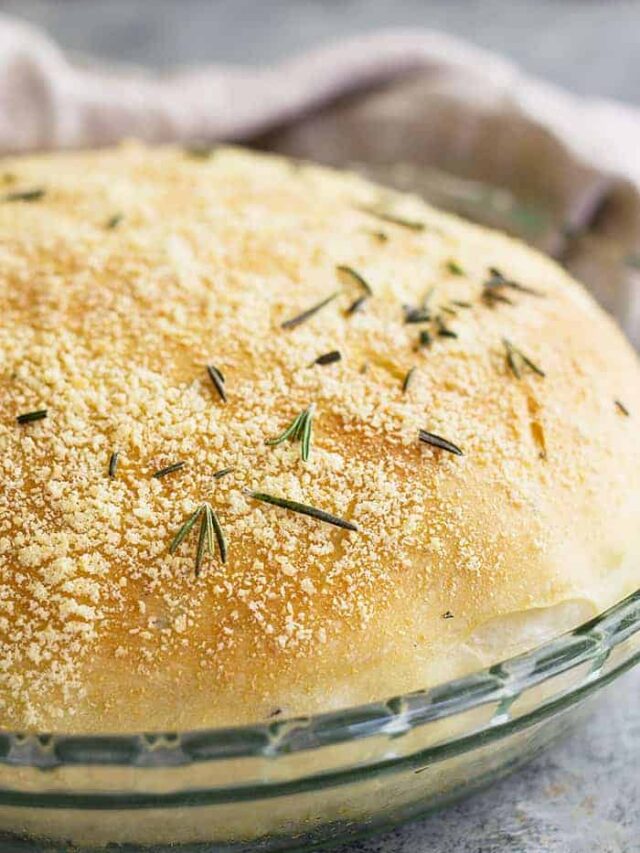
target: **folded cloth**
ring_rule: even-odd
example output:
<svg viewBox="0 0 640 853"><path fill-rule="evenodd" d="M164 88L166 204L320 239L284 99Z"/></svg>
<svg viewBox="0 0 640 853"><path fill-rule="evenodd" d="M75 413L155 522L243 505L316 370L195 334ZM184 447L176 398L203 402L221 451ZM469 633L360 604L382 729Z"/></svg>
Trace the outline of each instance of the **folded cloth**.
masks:
<svg viewBox="0 0 640 853"><path fill-rule="evenodd" d="M71 60L43 33L15 19L0 17L0 152L108 145L128 136L155 142L194 142L237 141L337 165L357 165L385 183L417 191L435 201L484 222L506 227L554 254L591 285L599 298L624 321L629 333L640 341L640 281L635 267L640 230L640 111L610 101L581 99L528 76L511 63L444 34L422 30L385 31L345 40L269 67L257 69L216 65L167 73Z"/></svg>

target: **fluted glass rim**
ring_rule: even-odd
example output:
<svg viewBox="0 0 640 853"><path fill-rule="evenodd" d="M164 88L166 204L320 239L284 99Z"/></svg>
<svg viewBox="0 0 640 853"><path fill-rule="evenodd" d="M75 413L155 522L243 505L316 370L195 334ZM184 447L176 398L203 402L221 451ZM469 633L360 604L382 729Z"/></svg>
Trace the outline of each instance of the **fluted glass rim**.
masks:
<svg viewBox="0 0 640 853"><path fill-rule="evenodd" d="M121 734L26 733L0 730L0 764L48 769L64 766L106 766L173 767L212 761L259 757L273 759L311 750L379 736L393 736L489 704L507 708L513 701L544 682L582 666L588 668L585 676L562 696L562 706L571 705L640 661L640 646L604 675L601 669L616 648L640 631L640 589L592 619L524 653L510 657L494 665L432 687L374 702L304 717L285 718L234 727L220 727L174 732L145 732ZM491 728L495 735L511 722L506 713L503 720L494 716L489 723L471 733L463 732L458 739L471 741Z"/></svg>

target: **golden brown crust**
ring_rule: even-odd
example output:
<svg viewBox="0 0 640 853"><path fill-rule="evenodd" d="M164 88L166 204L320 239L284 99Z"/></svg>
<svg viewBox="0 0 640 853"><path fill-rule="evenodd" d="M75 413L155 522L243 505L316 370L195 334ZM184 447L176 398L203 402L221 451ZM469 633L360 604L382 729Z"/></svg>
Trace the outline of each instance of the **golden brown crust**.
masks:
<svg viewBox="0 0 640 853"><path fill-rule="evenodd" d="M13 191L44 187L42 199L0 203L0 404L1 408L0 589L0 726L85 731L194 727L261 719L276 711L305 712L363 701L419 687L478 664L472 649L474 632L498 617L577 600L599 609L638 586L640 450L636 435L640 404L638 360L612 323L559 267L518 243L433 210L412 197L392 195L355 177L226 148L204 161L175 150L128 146L110 152L48 156L6 162ZM199 578L194 578L197 526L172 556L168 547L183 522L204 500L211 503L227 536L229 560L207 556ZM357 523L356 534L251 500L244 487L301 501ZM316 406L311 457L302 462L299 443L266 444L311 402ZM417 306L432 287L431 308L458 337L439 337L437 324L405 324L402 305ZM512 304L481 299L490 266L541 296L498 285ZM465 450L460 457L418 442L419 428L444 436ZM521 378L508 369L504 337L547 374L540 378L514 354ZM340 294L304 324L284 330L280 324L336 292ZM340 264L362 274L374 292L359 312L345 311L365 290ZM227 402L223 403L205 371L211 363L224 373ZM426 226L421 230L374 216L371 207ZM44 407L47 419L18 426L16 415ZM309 365L330 350L340 350L343 360L329 365ZM155 480L154 471L181 460L185 469ZM432 346L415 349L423 327L433 334ZM112 452L120 453L116 477L107 476ZM216 481L212 473L229 465L234 472ZM416 367L406 393L402 379Z"/></svg>

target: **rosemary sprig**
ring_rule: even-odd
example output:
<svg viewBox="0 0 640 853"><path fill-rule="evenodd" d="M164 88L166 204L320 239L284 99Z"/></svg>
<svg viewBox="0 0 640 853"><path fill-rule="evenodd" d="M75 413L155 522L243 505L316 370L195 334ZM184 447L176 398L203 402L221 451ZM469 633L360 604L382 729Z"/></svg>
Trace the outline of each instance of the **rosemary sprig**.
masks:
<svg viewBox="0 0 640 853"><path fill-rule="evenodd" d="M207 365L207 371L213 385L222 401L226 403L227 399L225 389L224 387L225 381L223 374L219 369L212 365Z"/></svg>
<svg viewBox="0 0 640 853"><path fill-rule="evenodd" d="M441 449L458 456L464 455L462 450L458 446L447 440L437 435L422 429L419 429L419 440L434 447Z"/></svg>
<svg viewBox="0 0 640 853"><path fill-rule="evenodd" d="M485 283L490 286L506 287L518 292L540 297L546 294L534 288L522 284L512 279L506 278L496 267L490 267L489 271L491 278Z"/></svg>
<svg viewBox="0 0 640 853"><path fill-rule="evenodd" d="M43 188L35 188L30 190L18 191L12 191L3 195L1 200L5 202L16 202L20 201L31 202L39 200L43 198L46 192Z"/></svg>
<svg viewBox="0 0 640 853"><path fill-rule="evenodd" d="M48 414L48 409L43 409L25 413L18 415L16 419L19 424L25 424L33 422L47 418Z"/></svg>
<svg viewBox="0 0 640 853"><path fill-rule="evenodd" d="M124 214L120 213L117 213L107 220L105 227L108 230L113 230L122 222L124 218Z"/></svg>
<svg viewBox="0 0 640 853"><path fill-rule="evenodd" d="M451 300L451 304L457 307L466 309L470 309L474 306L470 302L462 300Z"/></svg>
<svg viewBox="0 0 640 853"><path fill-rule="evenodd" d="M421 231L425 230L426 226L424 222L412 220L369 206L361 206L360 209L364 212L377 218L382 221L406 228L415 231Z"/></svg>
<svg viewBox="0 0 640 853"><path fill-rule="evenodd" d="M292 441L301 441L301 457L304 462L308 461L310 454L312 435L313 418L315 411L315 404L311 403L308 407L298 414L287 428L276 438L267 440L266 444L272 446L278 445L288 439Z"/></svg>
<svg viewBox="0 0 640 853"><path fill-rule="evenodd" d="M225 538L217 516L209 504L205 502L198 507L193 514L189 516L177 533L170 546L170 554L174 554L200 519L200 527L197 544L195 567L195 576L199 577L202 564L206 555L214 556L214 538L217 543L221 561L225 564L227 556L227 548Z"/></svg>
<svg viewBox="0 0 640 853"><path fill-rule="evenodd" d="M155 472L152 476L153 478L158 479L162 478L172 473L176 472L180 470L186 466L186 461L179 461L163 468Z"/></svg>
<svg viewBox="0 0 640 853"><path fill-rule="evenodd" d="M459 276L463 276L465 274L463 269L457 261L453 259L447 260L446 266L447 270L453 275Z"/></svg>
<svg viewBox="0 0 640 853"><path fill-rule="evenodd" d="M309 516L329 524L351 531L358 531L358 527L353 523L311 506L294 501L264 493L245 489L245 494L257 501L273 505L290 511Z"/></svg>
<svg viewBox="0 0 640 853"><path fill-rule="evenodd" d="M320 365L322 366L331 364L340 361L342 357L341 352L337 350L334 350L319 356L313 361L311 366L316 365Z"/></svg>
<svg viewBox="0 0 640 853"><path fill-rule="evenodd" d="M296 316L281 323L281 328L286 329L294 328L305 322L312 317L319 311L335 299L339 294L335 292L320 302L312 306Z"/></svg>
<svg viewBox="0 0 640 853"><path fill-rule="evenodd" d="M109 460L108 475L111 478L115 478L117 472L119 461L119 457L120 455L118 451L114 451L111 455Z"/></svg>
<svg viewBox="0 0 640 853"><path fill-rule="evenodd" d="M222 478L227 475L233 472L236 469L233 467L227 467L217 471L213 474L213 478L217 480Z"/></svg>
<svg viewBox="0 0 640 853"><path fill-rule="evenodd" d="M490 267L489 270L490 277L483 284L482 300L491 307L500 302L512 305L514 303L500 291L504 289L510 289L519 293L540 297L545 296L542 292L530 287L523 285L516 281L505 277L496 267Z"/></svg>
<svg viewBox="0 0 640 853"><path fill-rule="evenodd" d="M509 368L515 377L520 379L522 375L522 366L526 367L539 376L545 378L545 372L507 339L503 338L503 343L506 353L506 361Z"/></svg>
<svg viewBox="0 0 640 853"><path fill-rule="evenodd" d="M616 399L614 402L617 408L621 413L622 414L627 417L630 417L630 413L626 406L619 400Z"/></svg>
<svg viewBox="0 0 640 853"><path fill-rule="evenodd" d="M402 385L402 392L406 393L411 383L416 370L415 366L409 369L405 375Z"/></svg>
<svg viewBox="0 0 640 853"><path fill-rule="evenodd" d="M442 618L446 620L454 618L454 614L451 611L447 610L443 615L442 613Z"/></svg>
<svg viewBox="0 0 640 853"><path fill-rule="evenodd" d="M373 296L373 290L365 278L357 271L353 268L347 265L338 265L336 268L338 272L343 274L355 281L364 291L369 296Z"/></svg>

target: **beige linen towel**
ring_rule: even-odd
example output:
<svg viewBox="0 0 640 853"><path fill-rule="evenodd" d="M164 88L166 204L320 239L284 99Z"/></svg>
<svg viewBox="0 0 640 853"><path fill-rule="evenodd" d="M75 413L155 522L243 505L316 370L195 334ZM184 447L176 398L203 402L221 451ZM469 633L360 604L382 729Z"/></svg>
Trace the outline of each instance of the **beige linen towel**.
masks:
<svg viewBox="0 0 640 853"><path fill-rule="evenodd" d="M71 60L44 34L17 20L0 17L0 152L108 145L128 136L152 141L209 142L232 140L338 165L355 165L383 182L422 193L429 199L478 220L506 228L557 256L594 289L598 297L621 318L635 341L640 341L640 284L635 266L640 232L640 112L613 102L578 98L524 74L511 63L444 34L421 30L380 32L339 42L262 69L216 65L167 73Z"/></svg>

